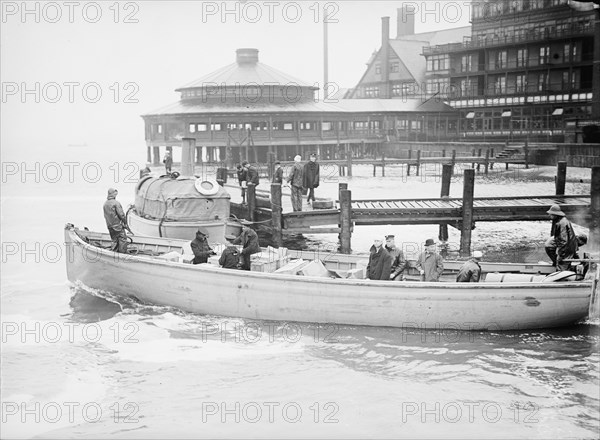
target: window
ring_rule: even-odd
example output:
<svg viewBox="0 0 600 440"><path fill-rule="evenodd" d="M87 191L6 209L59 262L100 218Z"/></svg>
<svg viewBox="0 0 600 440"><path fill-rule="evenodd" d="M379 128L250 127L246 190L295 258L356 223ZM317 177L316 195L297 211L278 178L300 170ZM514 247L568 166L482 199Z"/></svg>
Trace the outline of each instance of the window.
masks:
<svg viewBox="0 0 600 440"><path fill-rule="evenodd" d="M283 123L283 130L293 130L293 123L291 122L287 122Z"/></svg>
<svg viewBox="0 0 600 440"><path fill-rule="evenodd" d="M195 133L196 129L196 125L194 124L189 124L189 132L191 133Z"/></svg>
<svg viewBox="0 0 600 440"><path fill-rule="evenodd" d="M495 63L495 68L498 69L506 68L507 66L507 50L504 50L496 52Z"/></svg>
<svg viewBox="0 0 600 440"><path fill-rule="evenodd" d="M381 66L380 64L376 64L375 69L375 73L377 74L381 74Z"/></svg>
<svg viewBox="0 0 600 440"><path fill-rule="evenodd" d="M497 94L501 94L505 93L506 89L506 79L504 76L500 76L495 78L494 85L494 93Z"/></svg>
<svg viewBox="0 0 600 440"><path fill-rule="evenodd" d="M516 63L517 67L525 67L527 64L528 53L527 48L517 49L517 56Z"/></svg>
<svg viewBox="0 0 600 440"><path fill-rule="evenodd" d="M571 85L570 81L569 80L569 71L563 71L562 73L561 84L561 88L562 90L569 89Z"/></svg>
<svg viewBox="0 0 600 440"><path fill-rule="evenodd" d="M463 55L461 59L461 72L467 72L471 70L472 60L472 55Z"/></svg>
<svg viewBox="0 0 600 440"><path fill-rule="evenodd" d="M369 98L374 98L379 96L379 88L375 86L369 86L365 88L365 96Z"/></svg>
<svg viewBox="0 0 600 440"><path fill-rule="evenodd" d="M548 76L546 72L543 72L538 74L538 91L545 91L547 90L547 86Z"/></svg>
<svg viewBox="0 0 600 440"><path fill-rule="evenodd" d="M197 123L197 130L198 132L202 132L207 131L207 124L203 123L199 123L198 125Z"/></svg>
<svg viewBox="0 0 600 440"><path fill-rule="evenodd" d="M312 122L300 122L300 129L303 130L311 130L313 126L312 127Z"/></svg>
<svg viewBox="0 0 600 440"><path fill-rule="evenodd" d="M402 88L401 84L393 84L392 89L392 95L395 96L401 96Z"/></svg>
<svg viewBox="0 0 600 440"><path fill-rule="evenodd" d="M220 123L212 123L211 126L211 130L214 131L220 131L222 128Z"/></svg>
<svg viewBox="0 0 600 440"><path fill-rule="evenodd" d="M520 74L516 76L515 91L517 93L526 91L526 85L527 83L525 74Z"/></svg>
<svg viewBox="0 0 600 440"><path fill-rule="evenodd" d="M397 62L392 62L390 65L390 72L394 73L399 72L399 63Z"/></svg>
<svg viewBox="0 0 600 440"><path fill-rule="evenodd" d="M449 56L448 54L444 54L440 55L434 55L430 56L427 60L427 70L430 71L446 70L448 68Z"/></svg>
<svg viewBox="0 0 600 440"><path fill-rule="evenodd" d="M550 47L548 46L541 46L539 50L539 63L541 64L545 64L549 62L550 56Z"/></svg>
<svg viewBox="0 0 600 440"><path fill-rule="evenodd" d="M329 131L333 130L333 123L331 122L322 122L322 130L325 131Z"/></svg>
<svg viewBox="0 0 600 440"><path fill-rule="evenodd" d="M563 62L568 62L570 58L570 54L571 50L570 51L571 46L569 43L565 43L564 45L563 52Z"/></svg>
<svg viewBox="0 0 600 440"><path fill-rule="evenodd" d="M157 133L162 134L162 124L158 124L156 125L157 129Z"/></svg>

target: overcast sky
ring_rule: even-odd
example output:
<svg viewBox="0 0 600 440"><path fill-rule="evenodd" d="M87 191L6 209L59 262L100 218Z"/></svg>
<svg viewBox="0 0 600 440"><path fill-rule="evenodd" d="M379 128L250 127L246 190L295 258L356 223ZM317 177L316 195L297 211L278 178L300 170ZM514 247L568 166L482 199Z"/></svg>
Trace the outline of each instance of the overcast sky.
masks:
<svg viewBox="0 0 600 440"><path fill-rule="evenodd" d="M107 143L144 147L143 120L138 116L178 100L174 89L233 62L236 48L251 47L258 48L260 61L305 81L321 85L323 81L323 8L326 4L335 22L329 23L329 79L343 87L353 87L364 72L365 64L372 52L381 45L381 16L391 16L391 38L396 34L396 10L404 2L388 1L289 2L285 1L207 2L200 1L74 2L25 2L28 12L24 11L22 2L2 1L0 70L2 83L1 140L3 157L13 149L41 145L48 147L82 143L98 146ZM469 25L469 0L435 2L410 1L416 13L416 33ZM34 92L23 95L24 87Z"/></svg>

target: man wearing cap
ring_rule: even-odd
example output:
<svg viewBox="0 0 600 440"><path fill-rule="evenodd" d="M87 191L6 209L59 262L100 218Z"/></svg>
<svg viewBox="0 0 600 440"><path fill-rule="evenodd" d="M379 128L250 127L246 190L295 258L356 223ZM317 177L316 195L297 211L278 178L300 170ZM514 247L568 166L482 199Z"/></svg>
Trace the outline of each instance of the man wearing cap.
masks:
<svg viewBox="0 0 600 440"><path fill-rule="evenodd" d="M281 184L283 181L283 167L282 169L281 164L278 160L274 165L274 169L272 183L277 183Z"/></svg>
<svg viewBox="0 0 600 440"><path fill-rule="evenodd" d="M389 253L392 258L391 270L390 279L393 280L398 281L402 280L403 275L406 265L406 261L402 250L395 246L395 235L388 235L384 237L386 238L385 250Z"/></svg>
<svg viewBox="0 0 600 440"><path fill-rule="evenodd" d="M207 263L210 256L216 254L210 247L207 241L207 236L201 230L197 230L196 234L196 238L190 243L190 245L195 257L192 262L192 264L196 264Z"/></svg>
<svg viewBox="0 0 600 440"><path fill-rule="evenodd" d="M481 268L479 262L483 255L481 251L474 251L470 259L463 264L458 273L456 281L459 282L479 282L481 275Z"/></svg>
<svg viewBox="0 0 600 440"><path fill-rule="evenodd" d="M169 174L171 172L173 161L173 159L170 151L167 151L165 154L163 161L164 165L165 163L165 168L166 174Z"/></svg>
<svg viewBox="0 0 600 440"><path fill-rule="evenodd" d="M574 231L571 223L566 217L565 213L561 210L559 205L553 204L547 212L552 218L551 238L546 242L545 247L546 252L552 261L554 266L560 271L568 270L571 265L563 260L576 258L578 247L577 237Z"/></svg>
<svg viewBox="0 0 600 440"><path fill-rule="evenodd" d="M302 199L303 177L303 168L301 164L301 155L296 155L294 159L294 163L289 175L286 180L290 184L291 188L291 199L293 211L302 211Z"/></svg>
<svg viewBox="0 0 600 440"><path fill-rule="evenodd" d="M314 203L315 199L314 189L319 186L319 179L320 169L319 165L316 161L316 154L312 153L309 157L309 162L306 163L303 168L303 187L308 189L307 203L310 204L311 199Z"/></svg>
<svg viewBox="0 0 600 440"><path fill-rule="evenodd" d="M259 185L259 175L258 171L255 167L250 165L247 161L243 161L241 166L245 169L246 173L246 180L249 185L251 183L257 186Z"/></svg>
<svg viewBox="0 0 600 440"><path fill-rule="evenodd" d="M375 280L390 280L390 274L391 270L392 258L382 245L383 243L382 238L376 237L370 251L369 261L366 270L366 279Z"/></svg>
<svg viewBox="0 0 600 440"><path fill-rule="evenodd" d="M241 244L243 247L240 254L241 264L241 270L251 270L251 255L257 253L261 252L259 241L258 237L255 231L251 229L248 225L244 224L242 227L242 232L237 238L232 241L233 244Z"/></svg>
<svg viewBox="0 0 600 440"><path fill-rule="evenodd" d="M433 239L427 239L424 245L426 249L419 256L415 266L421 275L422 281L430 281L435 282L439 281L439 278L443 272L443 261L441 256L436 251L436 245Z"/></svg>
<svg viewBox="0 0 600 440"><path fill-rule="evenodd" d="M127 223L126 216L120 203L116 199L118 192L115 188L109 188L107 198L103 206L103 210L104 216L109 233L112 240L112 250L121 253L127 253L127 237L124 229L129 229Z"/></svg>
<svg viewBox="0 0 600 440"><path fill-rule="evenodd" d="M238 164L236 168L237 168L237 175L240 188L241 188L242 204L246 204L246 197L247 179L247 175L246 170L242 165Z"/></svg>

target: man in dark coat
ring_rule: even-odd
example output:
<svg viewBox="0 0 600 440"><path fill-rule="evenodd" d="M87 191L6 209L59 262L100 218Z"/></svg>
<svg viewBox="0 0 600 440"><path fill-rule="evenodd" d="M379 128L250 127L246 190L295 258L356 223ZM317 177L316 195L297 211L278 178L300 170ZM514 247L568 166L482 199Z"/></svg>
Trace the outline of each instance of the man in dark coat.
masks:
<svg viewBox="0 0 600 440"><path fill-rule="evenodd" d="M303 187L309 190L306 202L310 204L311 199L315 201L314 189L319 186L319 165L316 161L316 155L311 153L309 162L304 165L303 174Z"/></svg>
<svg viewBox="0 0 600 440"><path fill-rule="evenodd" d="M442 274L444 269L442 257L436 252L436 245L433 239L427 239L424 245L425 249L419 256L416 263L416 269L420 271L422 281L437 282Z"/></svg>
<svg viewBox="0 0 600 440"><path fill-rule="evenodd" d="M390 274L391 270L392 258L388 252L382 247L383 242L380 238L376 238L373 245L370 250L369 262L366 269L367 273L367 279L374 280L390 280Z"/></svg>
<svg viewBox="0 0 600 440"><path fill-rule="evenodd" d="M259 184L259 175L258 171L255 167L250 165L247 161L242 161L242 165L246 172L246 179L248 183L251 183L258 187Z"/></svg>
<svg viewBox="0 0 600 440"><path fill-rule="evenodd" d="M219 260L219 264L224 268L237 269L240 261L239 252L236 246L228 246L223 252Z"/></svg>
<svg viewBox="0 0 600 440"><path fill-rule="evenodd" d="M261 251L258 238L256 232L246 225L243 225L241 234L237 238L233 240L232 244L242 244L243 248L240 255L241 259L242 269L250 271L251 267L251 255L257 253Z"/></svg>
<svg viewBox="0 0 600 440"><path fill-rule="evenodd" d="M192 264L196 264L207 263L208 259L211 255L215 255L215 253L210 247L207 241L207 236L202 232L199 229L196 233L196 238L192 241L190 245L195 257L192 262Z"/></svg>
<svg viewBox="0 0 600 440"><path fill-rule="evenodd" d="M165 168L166 174L168 174L172 171L171 170L173 162L173 159L170 151L167 151L164 157L163 162L165 164Z"/></svg>
<svg viewBox="0 0 600 440"><path fill-rule="evenodd" d="M551 216L552 220L551 238L546 243L546 252L552 260L554 266L560 271L569 270L570 266L569 262L563 260L576 258L578 247L577 237L574 231L571 223L566 217L565 213L561 210L559 205L556 204L551 206L547 213Z"/></svg>
<svg viewBox="0 0 600 440"><path fill-rule="evenodd" d="M274 163L275 166L272 183L280 183L280 185L283 181L283 167L282 169L281 164L279 161Z"/></svg>
<svg viewBox="0 0 600 440"><path fill-rule="evenodd" d="M239 185L241 189L242 203L245 204L246 202L246 193L247 177L247 173L245 168L241 165L237 165L237 174Z"/></svg>
<svg viewBox="0 0 600 440"><path fill-rule="evenodd" d="M109 233L112 240L112 250L121 253L127 253L127 237L124 229L129 229L127 223L126 216L120 203L116 199L118 192L115 188L109 188L107 198L103 206L103 210L104 216Z"/></svg>
<svg viewBox="0 0 600 440"><path fill-rule="evenodd" d="M456 281L459 282L479 282L481 277L481 267L479 263L483 255L481 251L474 251L471 258L462 265L457 276Z"/></svg>
<svg viewBox="0 0 600 440"><path fill-rule="evenodd" d="M386 239L385 250L389 253L392 258L391 272L390 277L391 280L401 281L403 277L404 272L406 265L406 260L402 251L402 250L395 245L395 235L388 235L384 238Z"/></svg>

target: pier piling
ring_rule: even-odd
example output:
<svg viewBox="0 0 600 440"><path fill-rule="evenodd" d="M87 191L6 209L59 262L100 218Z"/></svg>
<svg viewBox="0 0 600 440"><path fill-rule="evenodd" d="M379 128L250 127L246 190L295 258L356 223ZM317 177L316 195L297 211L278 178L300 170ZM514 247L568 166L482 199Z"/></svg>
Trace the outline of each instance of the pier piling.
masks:
<svg viewBox="0 0 600 440"><path fill-rule="evenodd" d="M555 186L556 191L555 195L564 195L565 193L566 174L567 168L567 161L559 161L557 165L557 172Z"/></svg>
<svg viewBox="0 0 600 440"><path fill-rule="evenodd" d="M443 164L442 171L442 179L441 192L440 196L443 198L449 196L450 187L452 172L452 165L448 164ZM447 223L443 223L439 225L439 240L446 242L448 239L448 227Z"/></svg>
<svg viewBox="0 0 600 440"><path fill-rule="evenodd" d="M254 222L255 220L256 198L256 192L255 185L251 183L247 183L247 191L246 195L247 199L247 220Z"/></svg>
<svg viewBox="0 0 600 440"><path fill-rule="evenodd" d="M474 183L474 179L475 169L466 169L464 172L463 197L461 234L460 251L460 255L465 257L470 255L471 241L471 235L473 219Z"/></svg>
<svg viewBox="0 0 600 440"><path fill-rule="evenodd" d="M592 166L591 189L591 203L590 208L591 222L589 230L589 236L590 250L595 253L600 252L600 166Z"/></svg>
<svg viewBox="0 0 600 440"><path fill-rule="evenodd" d="M282 187L280 183L271 183L271 203L272 219L271 223L272 231L272 240L278 247L282 247Z"/></svg>
<svg viewBox="0 0 600 440"><path fill-rule="evenodd" d="M351 191L346 189L340 189L340 222L341 230L340 234L341 242L341 252L345 254L351 254L351 233L352 219L351 196Z"/></svg>

